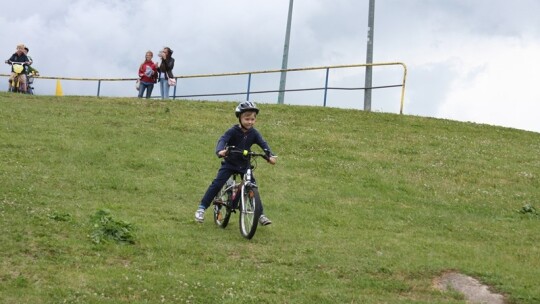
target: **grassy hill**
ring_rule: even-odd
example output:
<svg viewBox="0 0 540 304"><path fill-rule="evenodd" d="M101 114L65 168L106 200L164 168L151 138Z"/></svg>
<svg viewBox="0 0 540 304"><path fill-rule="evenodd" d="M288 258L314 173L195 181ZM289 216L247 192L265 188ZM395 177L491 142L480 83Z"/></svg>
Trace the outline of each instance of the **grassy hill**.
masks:
<svg viewBox="0 0 540 304"><path fill-rule="evenodd" d="M257 126L280 158L274 167L261 161L255 171L267 215L275 222L270 226L260 227L251 242L240 237L236 214L227 229L216 228L208 212L206 222L198 225L192 218L197 205L220 165L213 153L217 138L235 122L233 103L68 97L39 97L1 93L0 106L0 303L464 303L458 293L437 291L431 281L445 271L454 270L475 277L505 295L509 303L540 303L540 235L540 217L533 208L540 208L540 134L498 127L444 120L328 108L275 105L261 105ZM104 226L135 243L104 239Z"/></svg>

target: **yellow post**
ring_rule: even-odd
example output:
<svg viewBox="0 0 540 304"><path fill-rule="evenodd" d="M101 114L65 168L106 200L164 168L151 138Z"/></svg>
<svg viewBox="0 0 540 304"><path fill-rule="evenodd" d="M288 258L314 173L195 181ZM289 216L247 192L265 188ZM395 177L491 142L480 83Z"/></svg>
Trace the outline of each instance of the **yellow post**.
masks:
<svg viewBox="0 0 540 304"><path fill-rule="evenodd" d="M56 96L63 96L62 86L61 85L60 80L57 80L56 87Z"/></svg>

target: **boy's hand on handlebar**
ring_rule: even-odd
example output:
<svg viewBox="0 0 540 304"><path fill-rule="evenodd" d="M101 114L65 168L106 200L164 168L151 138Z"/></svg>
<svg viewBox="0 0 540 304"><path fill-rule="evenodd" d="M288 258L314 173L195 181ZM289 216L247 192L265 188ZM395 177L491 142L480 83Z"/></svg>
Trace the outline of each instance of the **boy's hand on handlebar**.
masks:
<svg viewBox="0 0 540 304"><path fill-rule="evenodd" d="M226 157L227 155L228 150L226 149L219 151L218 154L219 157Z"/></svg>
<svg viewBox="0 0 540 304"><path fill-rule="evenodd" d="M272 154L270 150L266 149L264 151L266 155L263 158L269 163L273 165L275 164L277 160L277 156Z"/></svg>
<svg viewBox="0 0 540 304"><path fill-rule="evenodd" d="M225 149L219 151L218 154L219 157L227 157L231 150L232 150L236 147L234 146L228 146L226 147L225 148Z"/></svg>
<svg viewBox="0 0 540 304"><path fill-rule="evenodd" d="M271 157L267 157L269 158L267 159L269 163L273 165L276 164L277 158L274 156L269 156Z"/></svg>

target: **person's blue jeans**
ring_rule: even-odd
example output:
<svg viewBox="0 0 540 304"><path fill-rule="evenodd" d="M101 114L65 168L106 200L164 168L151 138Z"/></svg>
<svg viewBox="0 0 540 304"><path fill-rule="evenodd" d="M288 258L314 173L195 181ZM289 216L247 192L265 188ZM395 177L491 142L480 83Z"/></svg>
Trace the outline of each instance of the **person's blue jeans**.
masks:
<svg viewBox="0 0 540 304"><path fill-rule="evenodd" d="M147 99L150 98L154 87L154 83L152 82L145 82L141 81L140 84L138 97L141 98L142 98L145 90L146 90L146 97Z"/></svg>
<svg viewBox="0 0 540 304"><path fill-rule="evenodd" d="M159 82L160 82L160 86L161 96L162 99L169 99L169 89L170 87L168 83L167 79L162 78Z"/></svg>

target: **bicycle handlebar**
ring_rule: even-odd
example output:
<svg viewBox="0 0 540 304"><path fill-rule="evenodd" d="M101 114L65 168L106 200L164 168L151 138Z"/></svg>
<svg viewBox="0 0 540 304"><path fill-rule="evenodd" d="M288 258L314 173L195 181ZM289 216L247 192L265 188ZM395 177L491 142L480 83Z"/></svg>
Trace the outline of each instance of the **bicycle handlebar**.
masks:
<svg viewBox="0 0 540 304"><path fill-rule="evenodd" d="M244 156L259 156L268 161L270 157L277 157L277 155L270 155L270 152L267 150L265 150L265 153L259 153L247 150L242 150L238 149L237 150L235 146L227 146L226 149L226 158L230 152L231 153L241 154Z"/></svg>
<svg viewBox="0 0 540 304"><path fill-rule="evenodd" d="M6 60L5 63L11 65L15 65L17 64L22 65L26 65L24 64L28 65L30 63L28 62L16 62L8 60Z"/></svg>

